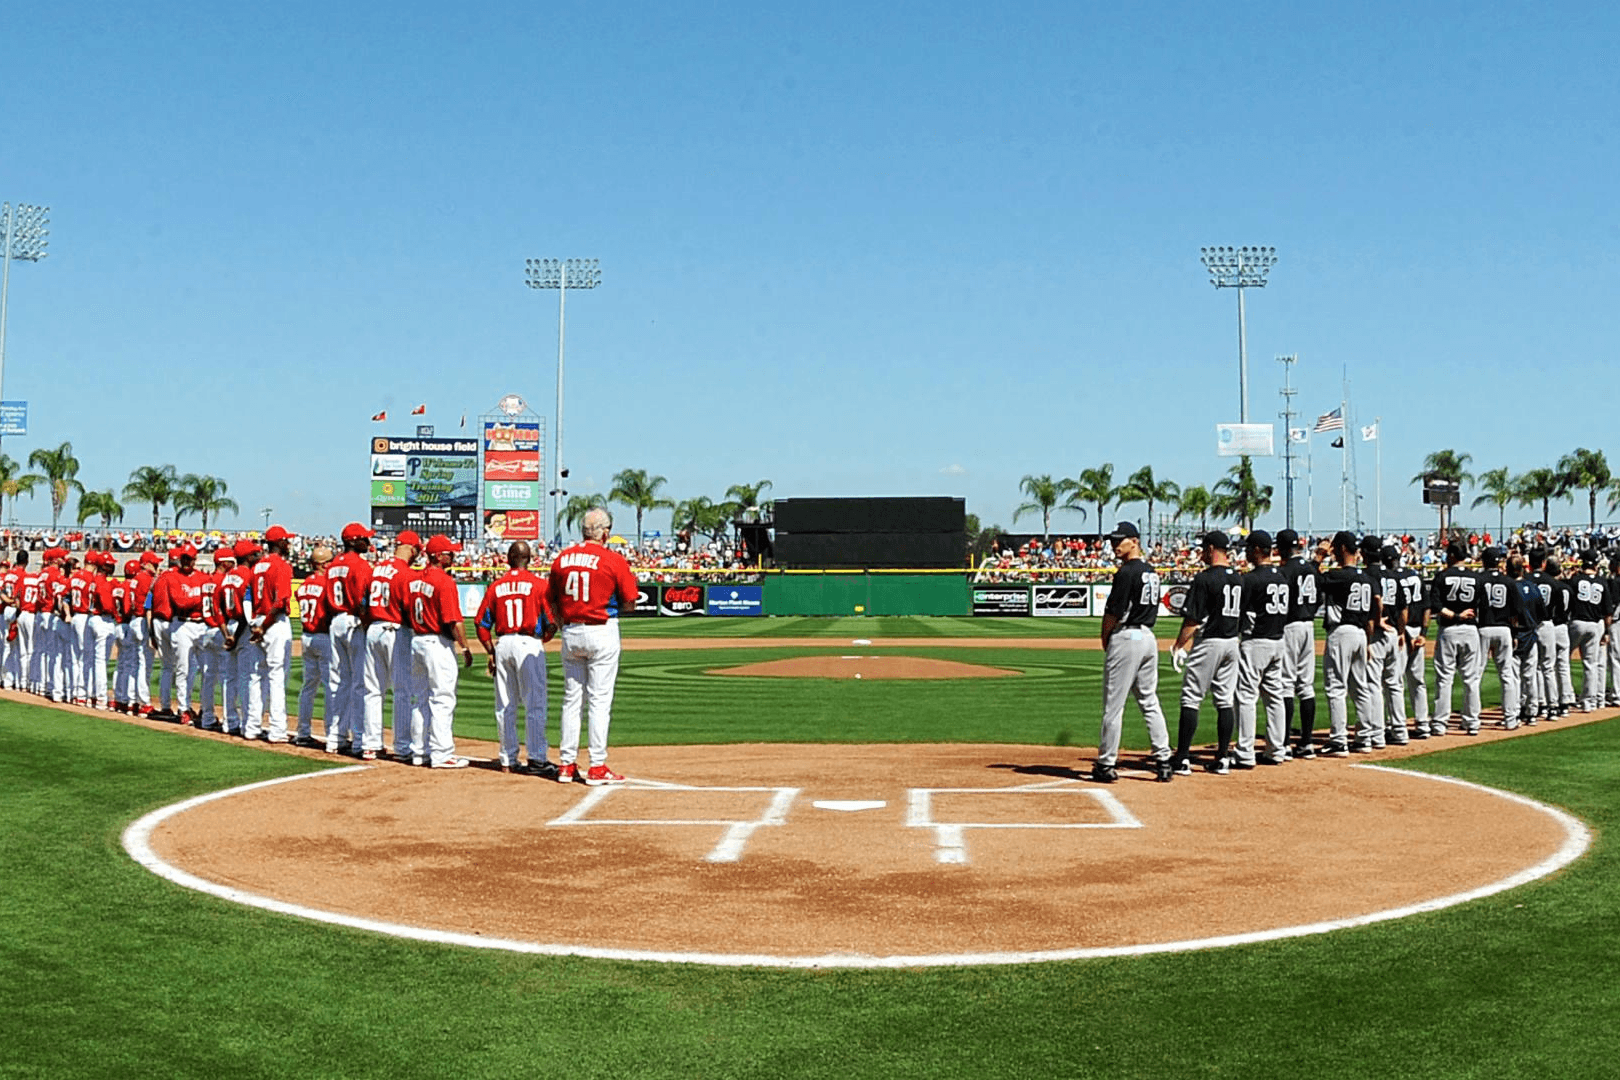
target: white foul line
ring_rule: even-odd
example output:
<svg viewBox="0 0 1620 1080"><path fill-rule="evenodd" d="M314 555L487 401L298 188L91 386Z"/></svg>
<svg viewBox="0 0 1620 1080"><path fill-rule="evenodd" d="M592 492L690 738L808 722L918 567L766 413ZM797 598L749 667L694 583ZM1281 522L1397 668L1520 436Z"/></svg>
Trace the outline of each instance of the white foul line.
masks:
<svg viewBox="0 0 1620 1080"><path fill-rule="evenodd" d="M305 919L429 943L539 955L729 967L887 969L951 966L1006 965L1174 953L1269 942L1364 926L1448 908L1503 892L1557 872L1585 853L1592 839L1585 825L1567 812L1524 796L1449 777L1371 765L1351 766L1416 779L1450 783L1494 796L1546 813L1564 828L1565 840L1558 850L1540 863L1475 889L1383 911L1308 924L1182 941L1046 950L872 956L854 953L835 953L812 956L646 950L517 941L385 922L292 904L200 879L162 860L149 846L151 831L168 818L200 804L276 784L350 772L366 768L357 766L286 777L214 792L155 810L128 826L121 839L125 850L142 866L173 883L232 902Z"/></svg>

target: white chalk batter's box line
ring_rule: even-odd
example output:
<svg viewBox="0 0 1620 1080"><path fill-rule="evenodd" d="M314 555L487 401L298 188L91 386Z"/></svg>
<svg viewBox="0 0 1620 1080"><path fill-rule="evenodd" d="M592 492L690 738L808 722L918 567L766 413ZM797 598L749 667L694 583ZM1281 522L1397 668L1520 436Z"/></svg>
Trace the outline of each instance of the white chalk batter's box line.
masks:
<svg viewBox="0 0 1620 1080"><path fill-rule="evenodd" d="M1012 787L909 789L906 826L918 828L933 828L936 838L936 861L946 864L967 864L966 831L972 829L1141 829L1144 825L1110 792L1069 780L1057 781ZM932 817L932 797L937 795L975 794L1072 794L1090 798L1107 814L1109 820L1102 822L1051 822L1047 823L989 822L937 822Z"/></svg>
<svg viewBox="0 0 1620 1080"><path fill-rule="evenodd" d="M783 787L700 787L641 781L624 785L604 786L593 789L571 809L547 824L551 826L696 826L720 827L725 830L719 842L706 857L706 861L716 863L733 863L739 860L748 841L758 828L785 824L788 809L802 789ZM754 819L705 818L701 819L632 819L588 818L588 814L613 793L621 790L708 793L774 793L763 814Z"/></svg>

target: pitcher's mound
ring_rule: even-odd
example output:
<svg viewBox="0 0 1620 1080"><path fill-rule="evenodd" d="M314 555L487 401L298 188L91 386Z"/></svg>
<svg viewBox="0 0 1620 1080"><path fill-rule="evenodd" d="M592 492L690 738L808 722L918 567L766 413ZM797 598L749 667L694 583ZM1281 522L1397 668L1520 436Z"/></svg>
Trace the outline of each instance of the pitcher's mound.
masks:
<svg viewBox="0 0 1620 1080"><path fill-rule="evenodd" d="M722 675L797 678L930 679L984 678L1018 675L1017 671L955 661L904 656L838 655L797 657L711 670L707 674Z"/></svg>

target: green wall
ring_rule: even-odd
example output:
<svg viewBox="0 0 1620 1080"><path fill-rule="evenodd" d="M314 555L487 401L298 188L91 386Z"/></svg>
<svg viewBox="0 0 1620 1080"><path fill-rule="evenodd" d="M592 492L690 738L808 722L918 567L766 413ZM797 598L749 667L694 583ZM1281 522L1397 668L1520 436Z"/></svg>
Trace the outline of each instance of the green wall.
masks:
<svg viewBox="0 0 1620 1080"><path fill-rule="evenodd" d="M797 572L768 574L764 581L764 609L767 615L966 615L970 613L969 593L965 573L920 574L855 572Z"/></svg>

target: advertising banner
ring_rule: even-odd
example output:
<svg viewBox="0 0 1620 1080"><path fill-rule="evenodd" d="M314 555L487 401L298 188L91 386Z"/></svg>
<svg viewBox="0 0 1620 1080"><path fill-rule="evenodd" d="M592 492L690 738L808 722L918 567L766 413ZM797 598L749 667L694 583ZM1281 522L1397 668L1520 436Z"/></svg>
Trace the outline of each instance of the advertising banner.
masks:
<svg viewBox="0 0 1620 1080"><path fill-rule="evenodd" d="M1030 597L1028 588L1020 586L976 586L971 589L972 614L976 616L1023 616L1030 614Z"/></svg>
<svg viewBox="0 0 1620 1080"><path fill-rule="evenodd" d="M1091 615L1092 586L1083 584L1039 584L1031 587L1031 599L1030 614L1043 617L1082 617Z"/></svg>
<svg viewBox="0 0 1620 1080"><path fill-rule="evenodd" d="M712 585L707 587L707 613L712 616L750 617L763 615L763 587L758 585Z"/></svg>
<svg viewBox="0 0 1620 1080"><path fill-rule="evenodd" d="M483 517L485 538L491 540L520 540L533 541L539 539L540 517L538 510L485 510Z"/></svg>
<svg viewBox="0 0 1620 1080"><path fill-rule="evenodd" d="M384 480L372 479L371 484L371 492L370 505L374 507L402 507L406 505L406 485L403 479L390 479Z"/></svg>
<svg viewBox="0 0 1620 1080"><path fill-rule="evenodd" d="M538 454L509 451L486 451L484 459L484 480L489 481L538 481L540 477L540 459Z"/></svg>
<svg viewBox="0 0 1620 1080"><path fill-rule="evenodd" d="M2 401L0 405L0 436L24 436L28 435L27 424L28 403L24 401Z"/></svg>
<svg viewBox="0 0 1620 1080"><path fill-rule="evenodd" d="M705 586L698 584L689 585L667 585L662 588L659 599L659 614L669 616L706 615Z"/></svg>
<svg viewBox="0 0 1620 1080"><path fill-rule="evenodd" d="M534 483L515 483L503 481L496 482L485 481L485 509L490 510L539 509L539 485Z"/></svg>
<svg viewBox="0 0 1620 1080"><path fill-rule="evenodd" d="M1161 598L1161 617L1167 616L1180 619L1184 611L1190 586L1185 584L1173 584L1164 586Z"/></svg>
<svg viewBox="0 0 1620 1080"><path fill-rule="evenodd" d="M1098 616L1103 616L1107 601L1111 593L1111 584L1091 585L1091 594L1092 611Z"/></svg>
<svg viewBox="0 0 1620 1080"><path fill-rule="evenodd" d="M540 424L531 422L486 421L484 429L484 448L486 452L518 452L537 459L540 451Z"/></svg>
<svg viewBox="0 0 1620 1080"><path fill-rule="evenodd" d="M658 592L658 585L654 583L640 582L638 586L638 596L633 612L627 613L637 616L655 616L659 613Z"/></svg>
<svg viewBox="0 0 1620 1080"><path fill-rule="evenodd" d="M478 441L471 439L448 439L377 437L371 440L371 473L373 485L374 506L443 509L454 507L476 509L478 493L477 457ZM404 485L402 494L397 487L384 491L380 485ZM389 501L376 502L377 495Z"/></svg>

